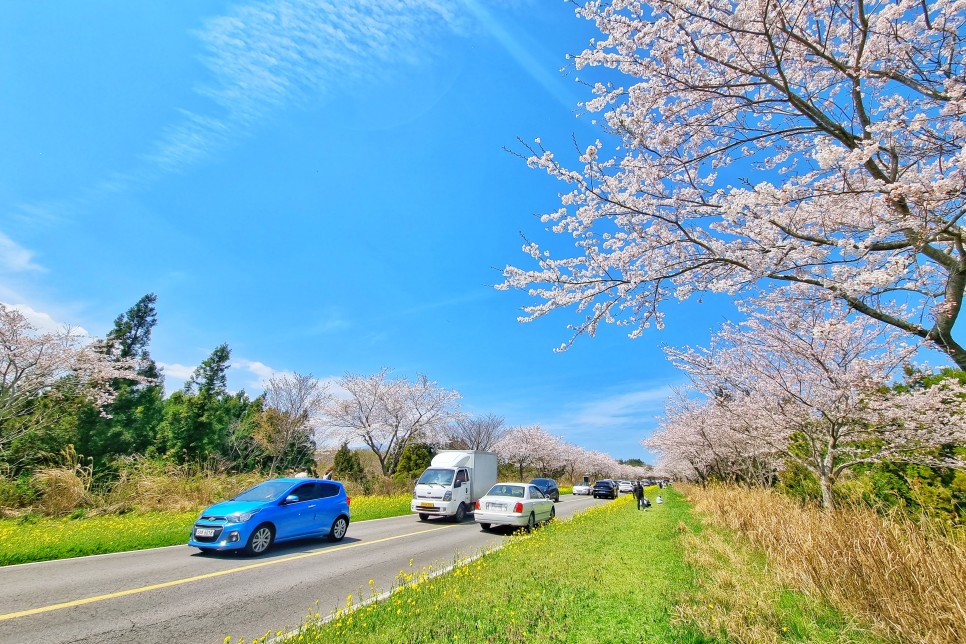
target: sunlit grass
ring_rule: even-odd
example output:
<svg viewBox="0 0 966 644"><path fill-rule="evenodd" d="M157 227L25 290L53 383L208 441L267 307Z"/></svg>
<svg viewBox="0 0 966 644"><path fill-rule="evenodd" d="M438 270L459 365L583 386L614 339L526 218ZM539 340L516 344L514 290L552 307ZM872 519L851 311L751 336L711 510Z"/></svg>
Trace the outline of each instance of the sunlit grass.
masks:
<svg viewBox="0 0 966 644"><path fill-rule="evenodd" d="M348 597L344 605L330 607L335 615L323 623L310 619L290 641L310 644L337 641L370 642L707 642L750 641L730 638L713 623L689 619L678 607L704 602L712 614L717 608L701 583L711 572L683 552L702 531L682 496L671 489L665 492L667 502L644 512L637 511L630 496L594 508L570 520L555 522L528 535L521 533L509 538L502 549L457 566L451 572L436 576L432 570L403 570L397 578L397 584L382 601L373 601L383 590L372 587L369 598ZM767 599L774 622L765 623L757 632L767 641L801 641L816 642L869 641L857 630L847 631L853 640L842 639L836 628L847 623L839 615L793 591L786 590ZM808 611L818 606L818 618ZM759 569L748 574L767 575Z"/></svg>
<svg viewBox="0 0 966 644"><path fill-rule="evenodd" d="M5 519L0 521L0 565L6 565L166 546L186 542L193 522L198 516L197 512L157 512L138 514L108 515L73 519L29 516L19 519Z"/></svg>
<svg viewBox="0 0 966 644"><path fill-rule="evenodd" d="M60 518L29 515L16 519L0 519L0 565L6 565L183 544L187 542L191 526L202 508L185 512L160 512L112 514L74 518ZM403 515L410 513L410 495L354 497L351 502L352 522Z"/></svg>

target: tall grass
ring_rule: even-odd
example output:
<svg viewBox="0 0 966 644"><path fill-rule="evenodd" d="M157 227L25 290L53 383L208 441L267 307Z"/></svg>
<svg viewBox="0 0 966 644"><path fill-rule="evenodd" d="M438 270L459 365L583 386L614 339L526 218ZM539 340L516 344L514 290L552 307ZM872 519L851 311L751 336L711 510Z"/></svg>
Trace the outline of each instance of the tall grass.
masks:
<svg viewBox="0 0 966 644"><path fill-rule="evenodd" d="M824 599L867 622L884 635L905 642L948 644L966 642L966 536L963 531L926 522L916 523L898 514L883 517L868 509L853 507L826 512L812 505L804 505L770 490L723 487L686 488L687 495L706 522L735 532L766 553L767 562L787 584Z"/></svg>

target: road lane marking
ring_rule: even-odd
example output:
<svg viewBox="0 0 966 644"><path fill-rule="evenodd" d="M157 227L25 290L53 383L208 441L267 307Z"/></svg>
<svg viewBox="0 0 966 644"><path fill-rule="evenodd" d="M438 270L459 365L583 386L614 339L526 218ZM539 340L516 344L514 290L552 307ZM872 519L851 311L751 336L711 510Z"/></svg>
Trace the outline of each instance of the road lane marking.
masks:
<svg viewBox="0 0 966 644"><path fill-rule="evenodd" d="M362 541L326 548L322 550L269 560L229 569L126 590L19 611L0 615L0 621L8 620L107 600L151 591L236 573L263 567L321 555L358 547L382 543L402 538L450 528L457 527L458 524L436 527L405 534L382 538L372 541Z"/></svg>

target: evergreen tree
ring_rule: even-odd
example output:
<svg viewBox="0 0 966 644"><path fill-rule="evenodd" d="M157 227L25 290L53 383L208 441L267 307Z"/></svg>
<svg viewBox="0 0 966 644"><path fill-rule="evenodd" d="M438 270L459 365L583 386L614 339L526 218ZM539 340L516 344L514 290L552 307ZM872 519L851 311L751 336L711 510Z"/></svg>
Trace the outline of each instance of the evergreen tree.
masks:
<svg viewBox="0 0 966 644"><path fill-rule="evenodd" d="M343 480L347 480L361 483L364 478L364 470L359 455L348 447L348 441L342 443L339 449L334 456L333 471L334 477Z"/></svg>
<svg viewBox="0 0 966 644"><path fill-rule="evenodd" d="M241 417L250 402L244 392L232 397L227 393L227 371L230 366L230 350L226 344L221 344L196 369L181 391L169 397L164 407L164 447L168 455L179 461L202 461L213 455L221 455L228 442L229 428L233 420Z"/></svg>
<svg viewBox="0 0 966 644"><path fill-rule="evenodd" d="M422 443L409 443L402 451L394 477L397 480L409 480L417 478L430 464L434 454L434 450L429 445Z"/></svg>
<svg viewBox="0 0 966 644"><path fill-rule="evenodd" d="M149 292L125 313L115 318L114 327L103 343L101 351L115 360L137 359L140 363L137 374L152 380L145 385L131 380L118 379L111 382L117 394L113 402L104 409L106 415L101 414L91 405L87 406L78 422L77 452L94 459L95 468L99 469L119 455L144 454L156 441L158 429L163 417L163 379L148 350L152 331L157 322L156 295Z"/></svg>

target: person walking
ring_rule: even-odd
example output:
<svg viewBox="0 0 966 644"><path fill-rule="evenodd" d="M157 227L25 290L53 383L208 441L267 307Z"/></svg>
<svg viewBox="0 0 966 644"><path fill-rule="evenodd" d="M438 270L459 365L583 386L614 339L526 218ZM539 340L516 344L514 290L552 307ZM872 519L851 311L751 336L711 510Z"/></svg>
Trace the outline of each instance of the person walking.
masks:
<svg viewBox="0 0 966 644"><path fill-rule="evenodd" d="M637 509L641 510L645 508L642 504L643 492L643 487L640 480L634 481L633 489L633 493L635 497L637 505Z"/></svg>

